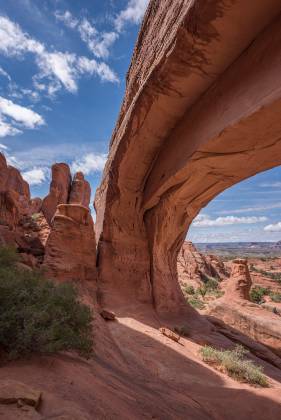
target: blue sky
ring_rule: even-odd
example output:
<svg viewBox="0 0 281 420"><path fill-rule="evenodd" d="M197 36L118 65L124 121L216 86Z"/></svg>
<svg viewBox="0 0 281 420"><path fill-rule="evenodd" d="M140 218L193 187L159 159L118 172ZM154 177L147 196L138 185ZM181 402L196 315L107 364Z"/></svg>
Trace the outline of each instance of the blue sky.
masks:
<svg viewBox="0 0 281 420"><path fill-rule="evenodd" d="M148 0L12 0L0 0L0 150L4 152L9 162L20 169L24 176L30 183L33 196L45 196L49 187L50 167L52 163L64 161L70 164L72 171L82 170L92 185L93 195L99 183L108 150L108 145L119 111L125 88L125 78L140 25ZM191 227L188 237L195 242L281 240L281 203L278 199L281 191L281 169L276 168L243 182L221 194L202 211Z"/></svg>

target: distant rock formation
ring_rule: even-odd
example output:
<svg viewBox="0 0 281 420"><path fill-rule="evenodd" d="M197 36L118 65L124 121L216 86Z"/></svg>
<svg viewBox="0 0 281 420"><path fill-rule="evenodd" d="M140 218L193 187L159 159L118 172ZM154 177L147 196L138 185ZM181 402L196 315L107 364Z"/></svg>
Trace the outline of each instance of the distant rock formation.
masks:
<svg viewBox="0 0 281 420"><path fill-rule="evenodd" d="M178 255L177 261L178 279L181 284L186 284L194 286L192 287L197 287L201 286L204 281L208 277L213 277L222 280L226 278L228 274L226 269L222 261L217 257L213 255L210 256L206 256L198 251L193 243L189 241L185 241Z"/></svg>
<svg viewBox="0 0 281 420"><path fill-rule="evenodd" d="M225 294L220 298L210 303L208 307L208 313L212 322L221 327L224 332L231 335L233 332L232 330L227 330L226 325L234 329L234 337L238 330L246 337L248 336L271 349L276 354L281 357L281 339L280 318L260 306L250 302L250 291L252 283L248 267L247 260L241 259L237 259L232 262L230 278L226 282Z"/></svg>
<svg viewBox="0 0 281 420"><path fill-rule="evenodd" d="M232 261L231 270L231 274L226 287L224 298L227 299L250 300L250 291L252 282L247 262L247 260L243 259L236 259Z"/></svg>

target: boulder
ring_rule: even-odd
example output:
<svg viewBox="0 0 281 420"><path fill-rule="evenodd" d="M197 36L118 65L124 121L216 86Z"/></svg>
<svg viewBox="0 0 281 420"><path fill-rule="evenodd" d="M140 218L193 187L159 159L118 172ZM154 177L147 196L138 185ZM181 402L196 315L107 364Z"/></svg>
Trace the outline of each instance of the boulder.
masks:
<svg viewBox="0 0 281 420"><path fill-rule="evenodd" d="M55 279L75 281L92 281L96 279L96 246L94 228L94 224L89 209L77 204L60 204L54 216L51 230L46 243L44 264L50 277Z"/></svg>
<svg viewBox="0 0 281 420"><path fill-rule="evenodd" d="M100 312L101 317L107 321L112 321L116 319L116 314L113 312L106 309L102 309Z"/></svg>
<svg viewBox="0 0 281 420"><path fill-rule="evenodd" d="M77 172L74 177L71 186L69 201L70 204L79 204L85 207L89 207L90 200L91 194L91 188L89 182L84 179L84 176L82 172Z"/></svg>
<svg viewBox="0 0 281 420"><path fill-rule="evenodd" d="M68 201L71 185L71 177L70 170L68 165L64 163L57 163L52 166L52 180L50 186L50 191L48 195L44 199L42 205L42 211L48 223L51 224L52 219L55 213L56 209L59 204L66 204Z"/></svg>
<svg viewBox="0 0 281 420"><path fill-rule="evenodd" d="M165 327L160 327L162 328L159 328L160 333L164 335L170 339L176 342L179 342L180 340L180 335Z"/></svg>
<svg viewBox="0 0 281 420"><path fill-rule="evenodd" d="M12 380L4 380L0 382L0 404L18 404L19 402L22 404L31 406L36 407L39 405L41 399L42 393L38 390L31 387L23 383Z"/></svg>

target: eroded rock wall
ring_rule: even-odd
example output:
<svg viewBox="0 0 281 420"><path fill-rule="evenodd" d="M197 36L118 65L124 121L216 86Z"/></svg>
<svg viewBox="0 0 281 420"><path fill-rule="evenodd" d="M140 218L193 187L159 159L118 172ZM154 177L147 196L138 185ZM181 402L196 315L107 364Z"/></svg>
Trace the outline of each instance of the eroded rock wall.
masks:
<svg viewBox="0 0 281 420"><path fill-rule="evenodd" d="M145 16L129 70L125 98L111 142L110 152L100 187L96 195L98 256L101 285L107 296L114 296L115 304L140 300L153 303L159 311L178 312L185 306L177 281L176 261L191 221L206 204L220 192L237 182L258 172L280 164L280 92L280 16L281 6L279 1L257 1L254 9L251 4L240 0L214 1L163 0L151 1Z"/></svg>

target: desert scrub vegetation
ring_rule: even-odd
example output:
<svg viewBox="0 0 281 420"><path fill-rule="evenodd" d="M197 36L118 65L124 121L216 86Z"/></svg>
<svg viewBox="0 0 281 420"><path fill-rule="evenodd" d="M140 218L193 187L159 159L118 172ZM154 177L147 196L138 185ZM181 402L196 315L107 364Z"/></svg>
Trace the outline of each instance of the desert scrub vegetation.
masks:
<svg viewBox="0 0 281 420"><path fill-rule="evenodd" d="M219 281L212 277L206 276L204 284L196 289L191 285L182 286L183 293L188 303L196 309L201 310L205 308L205 297L210 296L217 298L221 297L224 293L219 287Z"/></svg>
<svg viewBox="0 0 281 420"><path fill-rule="evenodd" d="M82 356L87 357L91 355L93 346L92 335L92 316L89 308L79 302L76 289L70 283L57 284L45 279L41 272L17 268L18 255L13 248L1 247L0 252L0 347L11 359L29 355L33 353L51 353L74 350Z"/></svg>
<svg viewBox="0 0 281 420"><path fill-rule="evenodd" d="M193 286L191 285L185 285L183 288L184 293L188 295L193 295L195 294L195 290Z"/></svg>
<svg viewBox="0 0 281 420"><path fill-rule="evenodd" d="M197 296L192 296L187 299L188 302L193 308L201 310L205 308L205 305L203 301Z"/></svg>
<svg viewBox="0 0 281 420"><path fill-rule="evenodd" d="M270 295L270 297L273 302L280 303L281 301L281 293L277 292L271 292Z"/></svg>
<svg viewBox="0 0 281 420"><path fill-rule="evenodd" d="M234 379L241 382L246 382L253 385L257 385L263 387L268 387L268 381L263 372L263 368L245 357L248 352L242 345L238 345L232 350L219 350L207 345L200 349L200 353L202 357L203 361L213 366L218 370L224 372Z"/></svg>
<svg viewBox="0 0 281 420"><path fill-rule="evenodd" d="M256 268L252 263L250 266L250 271L259 273L260 274L277 282L281 284L281 273L277 272L273 272L265 271L266 270Z"/></svg>
<svg viewBox="0 0 281 420"><path fill-rule="evenodd" d="M264 296L269 295L270 291L268 288L266 288L259 286L254 286L250 291L250 300L255 303L257 304L261 304L264 303Z"/></svg>
<svg viewBox="0 0 281 420"><path fill-rule="evenodd" d="M187 301L190 305L196 309L204 309L205 307L205 305L203 301L202 300L202 296L203 298L205 297L201 295L199 289L201 288L197 288L196 291L192 285L186 285L182 287L183 293Z"/></svg>

